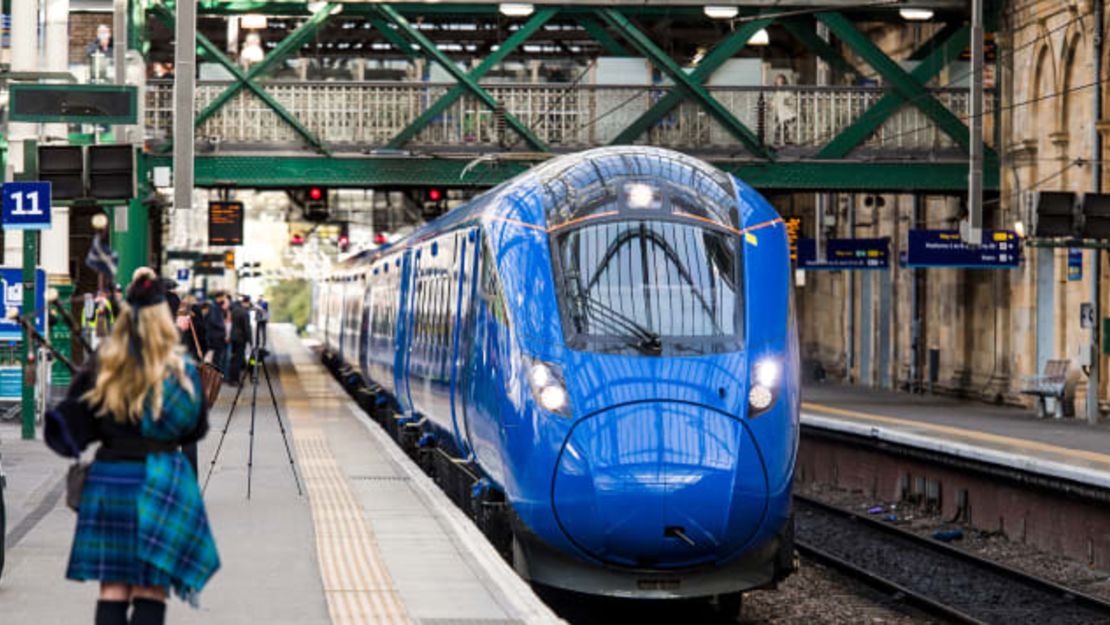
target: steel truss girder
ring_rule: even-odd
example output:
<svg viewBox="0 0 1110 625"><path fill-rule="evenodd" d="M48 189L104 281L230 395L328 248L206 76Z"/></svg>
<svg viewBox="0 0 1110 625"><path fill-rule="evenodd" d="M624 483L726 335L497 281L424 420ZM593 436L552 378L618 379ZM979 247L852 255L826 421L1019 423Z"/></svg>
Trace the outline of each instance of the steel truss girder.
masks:
<svg viewBox="0 0 1110 625"><path fill-rule="evenodd" d="M491 187L523 172L533 165L532 161L503 161L471 167L469 159L398 157L288 157L261 155L257 156L197 156L196 161L196 185L203 188L230 187L276 189L305 185L318 185L336 188L409 187L431 186L484 188ZM933 162L768 162L712 161L718 167L762 191L859 191L864 192L961 194L966 192L967 165L965 161ZM995 192L999 187L999 169L991 168L985 171L984 187ZM170 157L154 157L152 165L170 165Z"/></svg>
<svg viewBox="0 0 1110 625"><path fill-rule="evenodd" d="M255 83L256 79L274 65L301 47L306 40L314 35L330 18L333 10L339 5L335 3L328 3L325 7L312 16L294 32L284 39L260 62L252 67L245 73L221 52L217 49L213 51L218 61L236 77L237 81L219 95L197 115L196 122L197 128L238 93L245 86L265 100L268 98L263 89ZM308 140L307 130L297 122L293 127ZM310 140L317 148L322 148L322 144L313 136ZM273 109L276 101L271 102L266 102Z"/></svg>
<svg viewBox="0 0 1110 625"><path fill-rule="evenodd" d="M499 104L497 100L448 58L425 36L411 25L401 14L388 4L380 4L374 6L380 14L420 47L423 52L438 63L457 81L491 110L497 111ZM509 126L533 149L539 151L547 151L546 147L540 139L533 134L531 130L512 114L506 111L501 113Z"/></svg>
<svg viewBox="0 0 1110 625"><path fill-rule="evenodd" d="M748 40L757 32L774 22L770 17L745 23L715 46L701 61L689 75L690 81L702 86L717 69L747 45ZM686 91L676 87L635 120L612 140L611 144L628 144L633 142L685 99Z"/></svg>
<svg viewBox="0 0 1110 625"><path fill-rule="evenodd" d="M249 72L245 72L221 51L217 45L198 32L196 36L197 43L236 78L237 82L230 86L197 115L194 126L198 128L212 115L229 101L241 88L246 87L267 105L276 114L312 146L321 153L330 154L330 152L316 136L254 80L261 71L289 53L295 46L287 45L290 39L297 36L298 31L285 40ZM176 17L163 5L159 4L154 7L157 15L172 31ZM320 11L325 14L331 11Z"/></svg>
<svg viewBox="0 0 1110 625"><path fill-rule="evenodd" d="M540 8L528 21L466 76L475 83L517 48L533 34L544 26L558 11L554 8ZM469 90L467 86L461 84L455 86L433 103L419 116L388 143L387 147L393 149L401 148L418 134L432 121Z"/></svg>
<svg viewBox="0 0 1110 625"><path fill-rule="evenodd" d="M752 132L718 101L708 93L645 35L635 27L625 15L615 9L600 9L596 12L603 20L615 28L624 37L627 42L658 68L664 72L684 91L695 99L729 132L741 142L749 152L758 157L768 160L774 160L773 154Z"/></svg>
<svg viewBox="0 0 1110 625"><path fill-rule="evenodd" d="M848 19L838 12L823 12L816 15L837 37L858 54L885 80L892 85L900 100L913 105L935 123L939 129L950 137L966 151L970 148L969 130L966 125L928 91L923 80L911 73L906 72L867 37L856 29ZM873 129L889 115L865 114L857 122L847 129L822 151L822 157L838 157L825 155L846 154L842 146L854 141L848 149L862 142L871 133L859 134L867 125L874 124ZM944 44L933 51L921 65L946 65L949 57L944 52L953 49L949 44L959 37L966 37L966 28L961 28ZM837 143L835 150L831 150L832 143ZM988 148L987 155L993 154ZM895 105L891 113L899 107Z"/></svg>

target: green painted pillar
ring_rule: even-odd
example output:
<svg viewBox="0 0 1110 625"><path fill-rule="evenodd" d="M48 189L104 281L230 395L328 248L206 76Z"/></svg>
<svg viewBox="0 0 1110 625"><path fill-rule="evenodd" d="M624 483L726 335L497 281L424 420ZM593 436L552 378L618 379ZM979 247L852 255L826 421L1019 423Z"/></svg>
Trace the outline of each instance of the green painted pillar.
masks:
<svg viewBox="0 0 1110 625"><path fill-rule="evenodd" d="M31 383L27 374L31 371L34 365L31 361L32 349L32 335L24 328L21 346L21 355L25 374L22 386L21 406L22 422L22 438L26 440L34 440L35 432L35 385ZM26 230L22 233L24 242L22 275L23 287L23 309L25 313L35 310L35 270L37 262L37 253L39 233L37 230Z"/></svg>
<svg viewBox="0 0 1110 625"><path fill-rule="evenodd" d="M50 327L50 336L51 344L61 353L72 360L73 353L72 344L74 339L72 331L65 321L59 318ZM72 381L72 375L68 368L59 360L55 360L52 365L52 384L62 386L68 386ZM71 284L52 285L58 293L60 305L69 311L71 307L71 300L75 287Z"/></svg>
<svg viewBox="0 0 1110 625"><path fill-rule="evenodd" d="M126 288L135 269L148 263L149 235L149 209L138 199L131 199L127 204L113 207L112 211L113 215L111 237L112 245L119 255L119 265L117 275L117 282Z"/></svg>

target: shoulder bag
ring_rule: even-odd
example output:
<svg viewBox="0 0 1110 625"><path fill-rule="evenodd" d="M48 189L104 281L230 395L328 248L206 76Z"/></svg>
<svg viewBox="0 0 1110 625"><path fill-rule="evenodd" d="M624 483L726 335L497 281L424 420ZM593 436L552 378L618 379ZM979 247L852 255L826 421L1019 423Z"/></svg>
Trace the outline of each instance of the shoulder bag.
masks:
<svg viewBox="0 0 1110 625"><path fill-rule="evenodd" d="M217 367L210 363L206 362L201 357L196 364L200 375L206 408L211 409L218 397L223 380L223 375ZM189 325L194 341L197 354L203 354L192 319L190 319Z"/></svg>

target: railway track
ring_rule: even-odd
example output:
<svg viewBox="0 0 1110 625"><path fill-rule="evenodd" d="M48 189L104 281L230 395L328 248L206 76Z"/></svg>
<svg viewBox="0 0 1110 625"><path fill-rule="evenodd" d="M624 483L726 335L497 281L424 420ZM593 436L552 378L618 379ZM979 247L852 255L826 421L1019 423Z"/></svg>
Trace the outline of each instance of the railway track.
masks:
<svg viewBox="0 0 1110 625"><path fill-rule="evenodd" d="M1060 625L1110 623L1110 602L1091 596L903 530L891 525L796 494L796 544L801 555L830 566L883 590L897 594L907 603L947 621L972 624L1029 623Z"/></svg>

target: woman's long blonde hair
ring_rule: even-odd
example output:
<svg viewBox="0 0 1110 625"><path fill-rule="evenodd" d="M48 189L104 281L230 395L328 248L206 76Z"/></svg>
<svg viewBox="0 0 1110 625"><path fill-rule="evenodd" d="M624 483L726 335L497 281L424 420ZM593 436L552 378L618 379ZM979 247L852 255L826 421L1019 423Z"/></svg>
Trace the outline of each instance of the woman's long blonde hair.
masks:
<svg viewBox="0 0 1110 625"><path fill-rule="evenodd" d="M138 342L141 360L134 357L129 347L135 328L136 309L124 304L109 337L98 350L99 367L94 387L83 396L88 403L97 407L97 416L111 415L119 423L140 423L149 402L152 418L157 420L160 416L163 399L163 383L168 375L175 375L183 388L192 396L194 388L186 372L178 332L165 303L138 308Z"/></svg>

